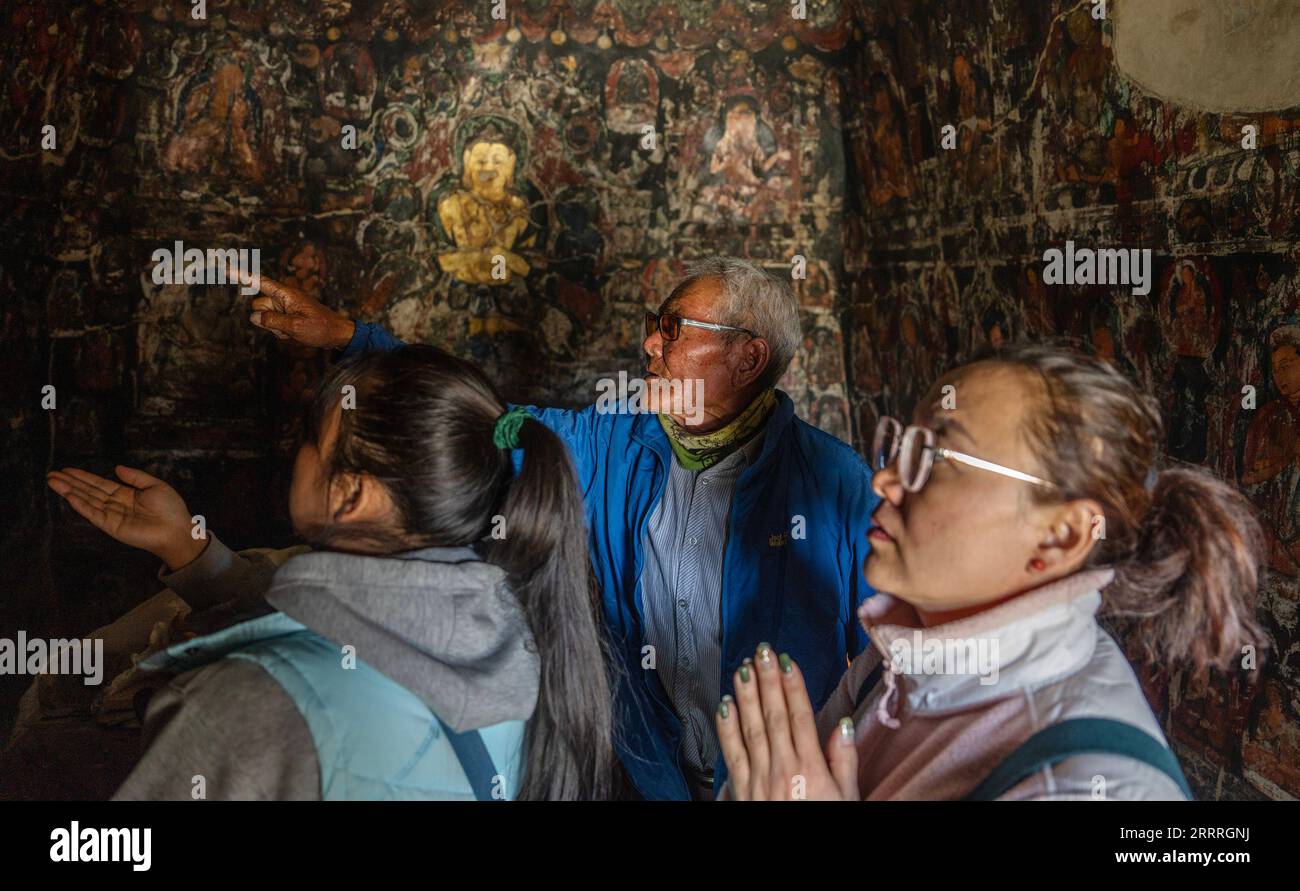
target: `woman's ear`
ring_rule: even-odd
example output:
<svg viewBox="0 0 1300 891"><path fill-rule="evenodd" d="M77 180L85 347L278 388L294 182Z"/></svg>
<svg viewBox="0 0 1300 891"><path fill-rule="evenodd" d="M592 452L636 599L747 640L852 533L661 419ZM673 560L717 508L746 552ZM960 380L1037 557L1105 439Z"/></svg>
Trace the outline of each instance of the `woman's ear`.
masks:
<svg viewBox="0 0 1300 891"><path fill-rule="evenodd" d="M331 505L335 522L354 524L361 523L379 526L399 526L395 518L397 507L387 487L374 476L362 473L340 474L338 481L338 494L331 496L338 500Z"/></svg>
<svg viewBox="0 0 1300 891"><path fill-rule="evenodd" d="M355 474L340 473L328 478L326 500L327 513L331 523L337 523L345 521L359 495L358 481Z"/></svg>
<svg viewBox="0 0 1300 891"><path fill-rule="evenodd" d="M351 473L339 473L330 480L328 498L329 515L333 523L354 523L368 518L366 504L368 500L373 501L367 490L373 487L375 481L363 474Z"/></svg>
<svg viewBox="0 0 1300 891"><path fill-rule="evenodd" d="M1097 502L1085 498L1065 503L1047 514L1047 523L1041 535L1029 568L1031 573L1045 579L1062 577L1076 571L1083 566L1097 541L1104 536L1104 512Z"/></svg>

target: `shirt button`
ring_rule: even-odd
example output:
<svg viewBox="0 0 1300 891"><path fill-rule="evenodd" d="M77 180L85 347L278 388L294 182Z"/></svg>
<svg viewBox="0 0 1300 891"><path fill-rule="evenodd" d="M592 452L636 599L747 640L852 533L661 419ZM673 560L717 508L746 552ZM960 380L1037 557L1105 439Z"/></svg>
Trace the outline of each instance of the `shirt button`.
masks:
<svg viewBox="0 0 1300 891"><path fill-rule="evenodd" d="M689 544L694 545L698 544L698 538L694 536L692 536L689 540Z"/></svg>
<svg viewBox="0 0 1300 891"><path fill-rule="evenodd" d="M677 601L677 605L681 608L685 609L687 605L686 599L682 598Z"/></svg>

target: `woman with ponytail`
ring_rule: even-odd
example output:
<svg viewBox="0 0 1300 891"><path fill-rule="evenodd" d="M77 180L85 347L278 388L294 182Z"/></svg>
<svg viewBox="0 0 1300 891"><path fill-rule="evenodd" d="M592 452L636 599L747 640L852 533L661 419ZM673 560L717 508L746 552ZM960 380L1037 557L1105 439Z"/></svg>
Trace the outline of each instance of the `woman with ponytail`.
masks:
<svg viewBox="0 0 1300 891"><path fill-rule="evenodd" d="M140 666L164 678L144 717L148 749L117 798L193 798L199 776L207 798L382 799L591 799L611 796L616 766L612 746L611 678L594 600L580 497L563 444L522 410L509 410L478 368L430 346L411 346L341 364L321 386L294 470L289 509L295 530L315 548L278 568L232 552L213 536L192 539L189 511L172 488L140 471L119 467L120 484L74 469L53 473L49 484L87 519L122 542L151 550L168 565L160 577L196 608L219 604L240 614L236 624L163 648Z"/></svg>
<svg viewBox="0 0 1300 891"><path fill-rule="evenodd" d="M1158 467L1162 428L1156 404L1104 361L1063 347L1034 345L995 351L942 377L914 412L911 426L883 417L874 436L874 488L883 500L873 515L865 580L880 593L864 601L858 616L874 644L853 662L834 695L815 718L796 665L763 643L735 676L736 697L723 699L716 716L733 798L974 799L1102 798L1171 800L1191 794L1130 665L1096 617L1100 611L1142 658L1199 686L1213 673L1249 668L1266 641L1255 617L1255 597L1264 569L1264 538L1250 505L1236 489L1197 467Z"/></svg>

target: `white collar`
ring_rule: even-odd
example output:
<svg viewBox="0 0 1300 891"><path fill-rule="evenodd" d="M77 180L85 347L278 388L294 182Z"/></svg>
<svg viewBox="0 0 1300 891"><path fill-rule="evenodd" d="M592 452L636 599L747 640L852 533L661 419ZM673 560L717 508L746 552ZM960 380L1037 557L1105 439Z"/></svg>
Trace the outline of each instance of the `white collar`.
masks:
<svg viewBox="0 0 1300 891"><path fill-rule="evenodd" d="M928 628L911 627L900 624L872 624L874 617L892 616L899 600L881 592L871 598L863 623L877 649L884 655L889 695L881 701L881 721L894 726L886 717L895 684L906 699L909 713L939 713L1004 698L1017 690L1038 688L1074 673L1091 659L1095 645L1095 615L1101 604L1100 590L1112 581L1115 572L1109 568L1084 570L1026 592L1002 604L972 616Z"/></svg>

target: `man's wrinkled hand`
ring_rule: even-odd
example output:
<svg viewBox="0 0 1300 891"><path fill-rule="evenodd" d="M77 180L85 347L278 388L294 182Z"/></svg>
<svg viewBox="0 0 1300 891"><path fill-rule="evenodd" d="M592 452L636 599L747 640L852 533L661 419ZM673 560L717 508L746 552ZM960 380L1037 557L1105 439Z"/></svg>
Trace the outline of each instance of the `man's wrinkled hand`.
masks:
<svg viewBox="0 0 1300 891"><path fill-rule="evenodd" d="M262 276L258 282L261 293L250 302L250 321L253 325L273 333L280 339L291 339L311 347L333 349L342 349L351 341L355 328L355 324L295 287ZM230 270L240 284L252 284L251 278L238 270Z"/></svg>

